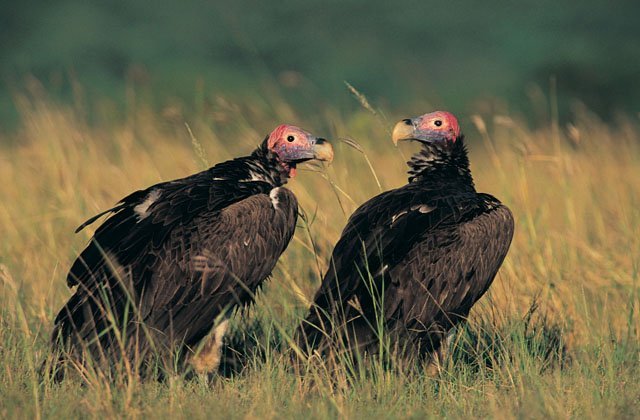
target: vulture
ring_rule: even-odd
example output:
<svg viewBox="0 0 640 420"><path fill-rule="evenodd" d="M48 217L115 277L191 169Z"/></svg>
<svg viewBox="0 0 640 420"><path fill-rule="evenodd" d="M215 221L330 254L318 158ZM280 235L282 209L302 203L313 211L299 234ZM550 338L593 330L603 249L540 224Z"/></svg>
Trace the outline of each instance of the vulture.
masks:
<svg viewBox="0 0 640 420"><path fill-rule="evenodd" d="M421 143L421 150L409 160L408 183L399 188L384 192L361 205L350 218L333 251L328 268L308 316L299 328L297 342L304 353L329 354L381 354L382 332L387 336L387 351L436 363L444 357L445 341L456 325L467 318L470 310L489 288L508 251L514 231L514 221L510 210L492 195L476 192L470 170L467 152L457 119L450 112L438 111L402 121L395 125L392 135L393 142L412 141Z"/></svg>
<svg viewBox="0 0 640 420"><path fill-rule="evenodd" d="M70 363L84 367L89 359L101 366L113 366L121 361L143 374L153 355L172 357L183 367L201 373L216 371L220 356L220 349L230 311L251 302L257 289L269 275L294 234L298 215L296 196L283 185L296 174L296 164L309 160L332 161L333 149L329 142L292 125L280 125L249 155L220 163L202 172L180 179L160 183L132 193L121 200L112 208L93 217L81 225L76 233L105 215L109 215L74 262L67 276L67 284L76 291L56 316L52 341L56 361L52 367L54 377L61 379Z"/></svg>

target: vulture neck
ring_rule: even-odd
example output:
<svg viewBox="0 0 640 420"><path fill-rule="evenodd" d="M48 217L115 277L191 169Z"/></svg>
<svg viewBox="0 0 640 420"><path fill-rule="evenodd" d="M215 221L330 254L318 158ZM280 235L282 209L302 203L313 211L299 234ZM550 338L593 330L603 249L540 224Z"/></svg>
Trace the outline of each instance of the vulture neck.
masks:
<svg viewBox="0 0 640 420"><path fill-rule="evenodd" d="M288 171L279 160L276 154L272 153L267 146L267 140L265 140L250 156L247 162L251 176L254 177L257 175L265 181L270 183L275 186L280 186L286 183L289 177Z"/></svg>
<svg viewBox="0 0 640 420"><path fill-rule="evenodd" d="M446 188L451 188L475 191L473 180L469 166L469 161L466 148L463 142L463 136L457 138L455 142L443 144L439 143L423 143L423 148L408 161L409 170L409 183L418 183L428 186L432 186L439 189Z"/></svg>

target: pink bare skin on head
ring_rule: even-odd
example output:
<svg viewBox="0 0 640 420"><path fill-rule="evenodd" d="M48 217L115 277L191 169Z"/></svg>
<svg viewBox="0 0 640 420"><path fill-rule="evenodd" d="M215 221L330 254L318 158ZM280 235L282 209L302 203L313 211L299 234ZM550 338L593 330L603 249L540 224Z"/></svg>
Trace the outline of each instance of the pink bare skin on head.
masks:
<svg viewBox="0 0 640 420"><path fill-rule="evenodd" d="M454 142L460 135L460 128L456 117L452 113L445 111L436 111L431 113L425 114L421 117L421 121L419 127L421 130L439 132L444 133L446 138Z"/></svg>
<svg viewBox="0 0 640 420"><path fill-rule="evenodd" d="M315 159L325 161L331 161L333 157L333 150L331 144L325 140L317 137L306 131L296 126L292 125L282 124L275 128L270 134L267 141L267 146L270 151L277 155L280 162L286 174L292 178L296 175L296 165L307 160Z"/></svg>
<svg viewBox="0 0 640 420"><path fill-rule="evenodd" d="M269 149L274 150L276 147L284 145L288 147L298 145L308 145L309 138L315 138L312 134L294 125L282 124L275 128L269 135L268 144ZM288 137L293 135L294 139L292 142Z"/></svg>
<svg viewBox="0 0 640 420"><path fill-rule="evenodd" d="M462 134L457 119L452 113L444 111L436 111L413 118L404 119L396 124L392 133L392 140L396 144L400 141L409 140L420 141L424 143L443 142L455 142Z"/></svg>

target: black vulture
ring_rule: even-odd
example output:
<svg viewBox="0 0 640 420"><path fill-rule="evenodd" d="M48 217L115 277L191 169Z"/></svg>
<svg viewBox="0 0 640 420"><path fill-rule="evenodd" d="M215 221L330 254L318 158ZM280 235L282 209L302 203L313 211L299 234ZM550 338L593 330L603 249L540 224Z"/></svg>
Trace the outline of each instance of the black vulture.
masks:
<svg viewBox="0 0 640 420"><path fill-rule="evenodd" d="M299 329L297 342L308 355L310 351L326 355L328 351L364 354L379 354L383 330L389 339L390 351L398 350L404 355L414 357L437 356L448 333L468 316L470 310L489 288L508 251L514 231L514 221L510 210L493 196L476 191L470 170L464 139L455 116L447 112L439 111L400 121L393 130L393 143L406 140L422 143L421 150L409 160L409 179L406 185L380 194L361 205L350 218L333 251L329 266L308 316Z"/></svg>
<svg viewBox="0 0 640 420"><path fill-rule="evenodd" d="M220 163L207 170L184 178L157 184L126 196L114 207L93 217L79 227L76 233L105 214L110 216L97 228L89 243L72 265L67 277L67 285L77 289L57 315L52 338L53 348L59 355L53 367L57 378L63 378L66 364L86 365L89 358L101 366L112 366L123 359L130 368L142 373L152 355L174 358L185 369L189 364L198 372L215 371L219 362L220 342L227 324L225 319L233 308L251 302L257 289L269 275L293 236L298 215L298 205L295 195L282 185L295 174L297 164L312 159L330 161L333 157L332 144L295 126L279 125L250 155Z"/></svg>

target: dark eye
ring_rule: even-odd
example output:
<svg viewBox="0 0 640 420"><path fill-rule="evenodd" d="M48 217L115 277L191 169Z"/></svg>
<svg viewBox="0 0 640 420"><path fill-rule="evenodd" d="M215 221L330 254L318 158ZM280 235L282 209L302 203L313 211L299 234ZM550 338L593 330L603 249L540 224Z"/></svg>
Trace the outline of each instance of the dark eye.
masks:
<svg viewBox="0 0 640 420"><path fill-rule="evenodd" d="M440 120L435 120L434 123L437 127L440 127L442 125L442 121Z"/></svg>
<svg viewBox="0 0 640 420"><path fill-rule="evenodd" d="M291 135L290 134L287 138L288 143L289 142L293 142L295 139L295 137Z"/></svg>

